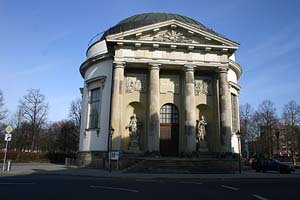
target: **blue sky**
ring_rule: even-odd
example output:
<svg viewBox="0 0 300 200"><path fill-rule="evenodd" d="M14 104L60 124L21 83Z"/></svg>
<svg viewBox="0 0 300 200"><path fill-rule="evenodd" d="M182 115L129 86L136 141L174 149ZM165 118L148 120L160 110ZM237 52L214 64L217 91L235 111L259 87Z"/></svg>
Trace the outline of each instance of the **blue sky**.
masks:
<svg viewBox="0 0 300 200"><path fill-rule="evenodd" d="M6 108L12 113L16 110L19 99L23 97L29 88L39 88L46 97L49 103L49 120L54 121L67 118L70 102L80 96L79 89L84 84L79 72L79 66L85 59L85 53L90 39L95 35L114 25L123 19L132 15L147 12L164 12L181 14L192 18L221 34L241 44L240 48L237 52L237 60L243 68L243 75L239 82L241 87L240 104L248 102L256 107L265 99L271 99L275 104L279 115L281 114L283 106L292 99L300 103L300 79L299 75L300 43L300 1L294 0L250 0L246 1L240 0L208 0L204 1L198 0L151 0L95 1L81 0L37 1L0 0L0 72L1 76L0 87L4 94Z"/></svg>

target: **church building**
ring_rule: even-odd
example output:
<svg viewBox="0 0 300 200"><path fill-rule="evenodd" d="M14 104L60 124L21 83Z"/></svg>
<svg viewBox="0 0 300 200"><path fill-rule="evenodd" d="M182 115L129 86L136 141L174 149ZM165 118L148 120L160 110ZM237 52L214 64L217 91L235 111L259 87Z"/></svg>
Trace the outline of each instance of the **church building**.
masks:
<svg viewBox="0 0 300 200"><path fill-rule="evenodd" d="M238 81L242 73L240 65L236 62L235 53L238 48L239 44L223 36L193 19L176 14L162 13L146 13L132 16L123 20L103 33L102 37L89 46L86 53L87 59L80 65L80 72L84 80L80 137L80 156L86 160L105 157L109 149L120 152L120 156L125 155L139 156L154 155L161 157L179 157L199 152L222 153L239 153L239 123L238 100L240 89Z"/></svg>

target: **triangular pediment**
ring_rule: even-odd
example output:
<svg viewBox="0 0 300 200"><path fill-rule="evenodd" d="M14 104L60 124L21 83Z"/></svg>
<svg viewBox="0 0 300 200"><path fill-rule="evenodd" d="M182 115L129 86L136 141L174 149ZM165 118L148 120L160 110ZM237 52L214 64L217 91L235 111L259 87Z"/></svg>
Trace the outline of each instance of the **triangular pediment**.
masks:
<svg viewBox="0 0 300 200"><path fill-rule="evenodd" d="M179 44L181 43L195 45L199 44L200 45L210 45L221 46L238 47L239 44L220 36L215 33L211 31L204 30L200 28L174 20L169 21L163 22L146 26L123 32L112 35L107 36L107 41L123 41L121 40L128 41L143 42L143 41L147 42L160 43L174 43Z"/></svg>
<svg viewBox="0 0 300 200"><path fill-rule="evenodd" d="M138 37L134 36L124 37L124 39L135 39L141 41L165 42L174 43L178 43L197 44L203 44L218 45L222 45L222 43L215 40L212 40L201 35L197 34L191 33L179 27L173 28L164 27L159 31L155 33L150 33L139 36Z"/></svg>

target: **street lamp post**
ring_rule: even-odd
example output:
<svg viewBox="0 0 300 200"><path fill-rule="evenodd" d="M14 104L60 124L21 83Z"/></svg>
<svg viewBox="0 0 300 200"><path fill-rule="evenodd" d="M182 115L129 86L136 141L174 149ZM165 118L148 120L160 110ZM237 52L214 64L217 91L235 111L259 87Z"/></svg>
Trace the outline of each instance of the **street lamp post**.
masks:
<svg viewBox="0 0 300 200"><path fill-rule="evenodd" d="M277 127L275 132L276 138L276 156L278 160L280 156L279 139L280 132L278 128Z"/></svg>
<svg viewBox="0 0 300 200"><path fill-rule="evenodd" d="M237 131L236 133L238 141L238 145L239 157L239 173L241 174L242 173L241 158L241 135L240 131Z"/></svg>
<svg viewBox="0 0 300 200"><path fill-rule="evenodd" d="M109 157L108 155L109 161L109 172L111 172L112 164L111 159L112 145L112 138L114 131L114 130L111 126L109 136L110 140L109 138L110 142L109 140Z"/></svg>

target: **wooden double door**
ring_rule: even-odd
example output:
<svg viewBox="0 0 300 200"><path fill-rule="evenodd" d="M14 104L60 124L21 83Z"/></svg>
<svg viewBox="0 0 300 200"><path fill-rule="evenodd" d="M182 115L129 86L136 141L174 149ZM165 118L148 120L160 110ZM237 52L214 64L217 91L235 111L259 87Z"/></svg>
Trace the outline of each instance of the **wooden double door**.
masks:
<svg viewBox="0 0 300 200"><path fill-rule="evenodd" d="M163 156L178 156L178 152L179 134L179 117L178 110L175 105L171 104L167 104L163 105L160 111L160 154Z"/></svg>

